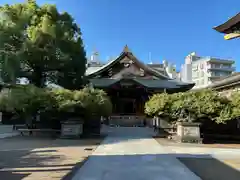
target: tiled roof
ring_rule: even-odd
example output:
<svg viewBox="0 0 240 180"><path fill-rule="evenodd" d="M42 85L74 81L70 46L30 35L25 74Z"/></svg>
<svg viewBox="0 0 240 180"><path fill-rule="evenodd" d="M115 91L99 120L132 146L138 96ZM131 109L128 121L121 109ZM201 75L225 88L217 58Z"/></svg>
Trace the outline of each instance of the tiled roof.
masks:
<svg viewBox="0 0 240 180"><path fill-rule="evenodd" d="M98 78L100 79L95 78L97 79L90 79L90 83L92 83L94 87L108 87L114 84L120 80L116 79L104 78Z"/></svg>
<svg viewBox="0 0 240 180"><path fill-rule="evenodd" d="M86 76L91 76L91 77L97 74L98 73L102 72L106 69L109 68L117 62L118 62L123 59L123 58L127 56L128 57L133 61L143 68L143 69L152 73L157 76L165 79L169 79L169 77L165 75L161 72L158 70L152 68L139 61L132 53L126 45L124 48L124 49L120 55L115 59L100 67L88 67L86 71Z"/></svg>
<svg viewBox="0 0 240 180"><path fill-rule="evenodd" d="M183 87L189 87L190 90L194 85L193 83L185 83L175 80L158 80L147 79L133 78L130 80L132 80L148 88L152 88L155 89L155 88L162 89L166 88L167 89L175 89ZM115 79L102 78L98 79L90 79L90 82L94 85L92 86L99 87L108 87L122 80L124 80L124 78L122 79Z"/></svg>
<svg viewBox="0 0 240 180"><path fill-rule="evenodd" d="M240 13L237 14L222 24L218 26L214 27L215 30L222 33L229 33L228 31L233 27L238 24L239 26L240 20Z"/></svg>
<svg viewBox="0 0 240 180"><path fill-rule="evenodd" d="M240 72L236 72L238 73L235 73L229 76L219 80L210 85L209 84L209 88L216 88L230 84L238 82L240 82Z"/></svg>
<svg viewBox="0 0 240 180"><path fill-rule="evenodd" d="M86 76L90 74L94 73L101 69L103 67L87 67L85 74Z"/></svg>

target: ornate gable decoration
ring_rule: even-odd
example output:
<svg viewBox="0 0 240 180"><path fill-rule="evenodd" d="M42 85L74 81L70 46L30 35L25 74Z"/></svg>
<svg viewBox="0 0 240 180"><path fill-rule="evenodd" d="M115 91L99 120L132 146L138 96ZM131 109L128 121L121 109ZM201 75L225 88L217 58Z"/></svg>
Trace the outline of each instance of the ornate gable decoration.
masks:
<svg viewBox="0 0 240 180"><path fill-rule="evenodd" d="M123 50L123 52L131 52L128 47L126 44Z"/></svg>
<svg viewBox="0 0 240 180"><path fill-rule="evenodd" d="M127 45L126 45L123 50L119 57L100 68L98 69L100 70L96 71L95 72L88 75L90 77L95 77L98 75L102 76L106 76L106 74L111 77L119 77L119 74L121 77L123 73L126 72L126 71L116 66L120 65L119 64L123 65L124 69L128 69L129 67L132 71L132 68L134 68L134 74L141 77L152 77L154 76L161 79L169 79L168 77L147 66L143 63L138 60L129 49ZM119 68L119 73L115 72L117 68ZM115 65L116 69L114 68ZM113 71L111 69L112 67ZM123 71L125 72L120 72Z"/></svg>
<svg viewBox="0 0 240 180"><path fill-rule="evenodd" d="M131 64L132 65L130 65L127 67L126 67L117 73L112 76L112 78L117 79L125 78L129 77L127 78L133 77L131 78L135 77L133 78L140 77L144 77L145 75L144 70L138 67Z"/></svg>
<svg viewBox="0 0 240 180"><path fill-rule="evenodd" d="M124 64L124 67L128 67L135 62L133 62L133 61L126 56L119 62L122 64Z"/></svg>

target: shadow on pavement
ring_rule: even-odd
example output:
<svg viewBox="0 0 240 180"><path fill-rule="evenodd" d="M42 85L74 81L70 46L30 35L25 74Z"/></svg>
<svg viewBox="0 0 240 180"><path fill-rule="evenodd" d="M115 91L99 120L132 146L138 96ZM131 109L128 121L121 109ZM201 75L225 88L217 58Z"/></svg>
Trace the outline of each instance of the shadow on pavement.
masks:
<svg viewBox="0 0 240 180"><path fill-rule="evenodd" d="M140 179L145 177L149 180L152 180L147 175L146 171L149 171L152 176L156 176L160 173L167 173L172 176L176 173L175 179L179 179L179 177L183 177L184 170L178 167L183 164L196 174L204 180L240 180L240 172L236 169L240 168L240 162L234 161L233 159L226 162L228 160L221 161L209 155L201 155L195 154L190 156L189 154L146 154L112 155L91 155L88 161L86 162L87 158L84 160L75 164L71 163L60 163L67 159L64 155L56 154L54 149L37 149L40 148L88 146L90 151L92 146L100 143L99 139L95 138L82 139L78 140L60 139L53 139L30 137L14 137L0 140L1 145L0 150L0 179L7 180L22 180L31 175L32 172L42 172L42 176L48 173L55 173L55 171L60 171L69 172L63 177L54 178L60 180L71 180L76 175L83 172L86 168L89 169L89 174L93 176L102 172L101 176L120 174L126 179L132 175L136 171L135 175L140 177ZM105 144L113 144L122 142L150 138L152 138L153 133L152 129L146 128L111 128L104 132L109 137ZM67 151L63 153L71 153L72 152ZM104 172L110 172L104 175ZM78 171L80 167L82 169Z"/></svg>
<svg viewBox="0 0 240 180"><path fill-rule="evenodd" d="M73 140L73 141L65 139L61 140L55 140L43 138L37 138L16 137L14 138L0 140L1 145L0 150L0 180L18 180L31 179L29 180L41 179L52 180L49 176L54 177L53 180L70 180L73 173L82 166L82 165L86 160L89 154L95 149L96 145L102 141L98 139L93 140L89 140L85 142L87 140Z"/></svg>
<svg viewBox="0 0 240 180"><path fill-rule="evenodd" d="M236 159L231 159L219 160L214 158L209 155L191 155L191 157L190 157L185 154L177 154L178 159L193 172L201 178L201 179L206 180L239 180L240 178L240 156L238 160Z"/></svg>
<svg viewBox="0 0 240 180"><path fill-rule="evenodd" d="M50 154L56 152L54 151L41 151L19 150L17 151L2 151L0 157L0 179L7 180L21 180L28 176L34 172L39 172L56 171L56 166L58 171L62 171L71 170L70 166L74 166L72 164L58 165L57 163L61 161L66 157L63 156Z"/></svg>
<svg viewBox="0 0 240 180"><path fill-rule="evenodd" d="M65 139L53 138L49 138L43 137L45 138L40 137L32 136L34 137L28 136L14 136L16 137L12 137L1 139L0 140L0 151L5 151L10 149L12 150L17 149L15 150L28 149L45 148L64 147L73 147L88 146L92 146L99 145L99 141L104 140L105 136L96 137L92 137L77 139Z"/></svg>
<svg viewBox="0 0 240 180"><path fill-rule="evenodd" d="M82 169L75 174L73 180L87 178L108 180L112 179L116 180L125 179L142 179L151 180L155 179L166 178L174 180L182 179L187 180L193 180L198 179L191 175L195 174L203 180L240 180L240 172L236 169L214 158L210 155L192 155L189 158L188 154L144 154L142 155L108 155L110 156L102 155L92 155L82 168ZM187 168L191 170L193 173L187 172ZM238 168L240 167L239 163ZM176 160L179 159L180 161Z"/></svg>
<svg viewBox="0 0 240 180"><path fill-rule="evenodd" d="M30 149L48 147L66 147L85 146L98 145L100 140L104 139L106 136L111 137L118 140L115 140L106 142L112 144L127 141L142 139L151 139L154 134L153 129L149 128L139 127L108 127L104 126L102 129L102 132L100 136L86 137L85 137L78 139L68 139L52 138L48 137L28 136L18 136L1 139L0 140L1 148L0 146L0 151L2 150L28 148Z"/></svg>
<svg viewBox="0 0 240 180"><path fill-rule="evenodd" d="M185 176L182 174L184 170L178 168L178 164L183 164L203 180L240 180L240 172L236 168L240 168L240 164L234 168L208 155L191 155L191 157L187 154L144 154L142 155L120 155L98 156L94 155L90 156L89 164L86 163L86 167L90 168L89 172L99 172L109 172L109 176L121 175L124 180L131 176L135 171L140 175L135 175L143 178L148 175L147 170L152 175L153 179L160 175L159 173L169 174L177 179ZM27 177L33 172L41 172L43 173L56 171L55 167L58 167L57 171L71 171L63 177L55 178L61 180L70 180L78 173L78 171L86 161L86 160L80 163L74 164L55 165L51 165L51 162L56 160L61 161L62 156L42 155L36 155L39 153L52 153L49 151L32 152L26 151L22 151L17 154L9 152L1 152L0 161L1 162L0 169L0 177L4 180L22 180ZM38 169L24 170L27 168L40 168L40 167L44 169ZM174 166L172 166L172 161L176 161ZM178 161L173 157L177 157L180 161ZM43 164L47 160L48 164ZM70 166L74 166L74 168L70 168ZM147 180L151 180L150 176ZM10 154L11 158L8 158ZM144 168L147 169L145 172Z"/></svg>
<svg viewBox="0 0 240 180"><path fill-rule="evenodd" d="M0 172L0 177L3 178L3 180L5 180L5 179L8 180L22 180L30 175L32 173L20 173L22 174L11 172Z"/></svg>

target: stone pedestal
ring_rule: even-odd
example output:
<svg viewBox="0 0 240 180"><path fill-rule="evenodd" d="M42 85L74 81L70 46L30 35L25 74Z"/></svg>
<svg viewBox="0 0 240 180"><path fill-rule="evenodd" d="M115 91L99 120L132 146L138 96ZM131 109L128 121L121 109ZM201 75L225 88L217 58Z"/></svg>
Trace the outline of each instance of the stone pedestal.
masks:
<svg viewBox="0 0 240 180"><path fill-rule="evenodd" d="M4 113L0 112L0 125L2 122L2 118L3 114Z"/></svg>
<svg viewBox="0 0 240 180"><path fill-rule="evenodd" d="M97 116L90 116L92 117L88 117L90 118L86 120L83 127L84 128L83 131L84 135L87 136L100 136L101 132L101 117Z"/></svg>
<svg viewBox="0 0 240 180"><path fill-rule="evenodd" d="M83 130L83 123L80 121L66 121L61 124L61 137L64 138L80 138L81 134L82 136Z"/></svg>
<svg viewBox="0 0 240 180"><path fill-rule="evenodd" d="M177 134L176 139L178 142L195 143L202 143L202 140L200 136L200 124L198 123L181 122L180 122L178 123L177 124Z"/></svg>

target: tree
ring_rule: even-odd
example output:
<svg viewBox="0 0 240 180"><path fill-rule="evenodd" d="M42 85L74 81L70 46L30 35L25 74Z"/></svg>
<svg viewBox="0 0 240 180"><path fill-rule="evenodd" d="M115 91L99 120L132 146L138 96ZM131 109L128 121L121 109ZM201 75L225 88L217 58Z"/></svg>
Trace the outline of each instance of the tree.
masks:
<svg viewBox="0 0 240 180"><path fill-rule="evenodd" d="M20 53L20 50L22 46L22 34L21 34L24 24L22 19L16 20L19 17L17 16L18 12L17 9L20 9L20 6L17 5L12 7L12 11L8 5L3 6L5 7L0 7L0 14L1 18L0 23L0 56L1 74L1 78L2 78L4 82L11 83L15 83L17 78L20 74L20 61L19 57ZM18 23L15 22L17 21Z"/></svg>
<svg viewBox="0 0 240 180"><path fill-rule="evenodd" d="M7 21L2 23L0 37L4 35L4 40L0 43L5 47L9 46L14 50L4 49L3 54L4 55L11 53L11 58L20 62L20 66L21 72L19 77L27 77L31 83L42 88L47 80L57 83L61 86L71 89L77 89L81 87L85 71L86 57L81 36L81 32L74 20L67 12L59 13L55 5L46 4L42 6L38 6L34 0L29 0L23 4L5 5L0 8L0 13L7 17ZM11 38L18 39L17 43L12 43Z"/></svg>
<svg viewBox="0 0 240 180"><path fill-rule="evenodd" d="M169 108L172 104L172 96L171 96L166 93L160 93L162 94L157 94L153 95L149 101L145 103L145 113L149 115L150 116L169 116L170 110Z"/></svg>
<svg viewBox="0 0 240 180"><path fill-rule="evenodd" d="M235 92L233 93L232 93L230 97L232 108L233 108L232 113L232 118L235 119L239 119L240 117L240 92Z"/></svg>
<svg viewBox="0 0 240 180"><path fill-rule="evenodd" d="M25 119L27 121L32 120L34 116L35 117L38 112L44 113L45 112L50 111L55 108L56 104L56 102L54 98L50 92L44 89L35 87L36 86L30 85L14 85L16 86L9 88L11 89L4 89L0 94L0 110L5 112L9 112L15 114L18 118L21 117Z"/></svg>
<svg viewBox="0 0 240 180"><path fill-rule="evenodd" d="M229 120L233 120L233 114L235 117L240 115L237 105L239 101L236 100L235 107L231 101L225 97L221 96L217 92L209 90L203 90L199 91L193 91L181 93L169 94L164 93L155 95L146 103L145 108L145 113L152 116L163 116L161 115L167 116L170 121L179 121L198 122L204 120L212 120L218 123L224 123ZM235 112L235 115L232 113Z"/></svg>
<svg viewBox="0 0 240 180"><path fill-rule="evenodd" d="M108 116L111 114L112 110L112 105L110 100L106 93L102 90L85 87L84 89L78 90L73 91L64 89L56 89L52 91L58 105L58 107L59 111L63 112L70 113L74 112L80 116L85 116L83 117L89 118L93 115L97 115L98 117L103 116Z"/></svg>

